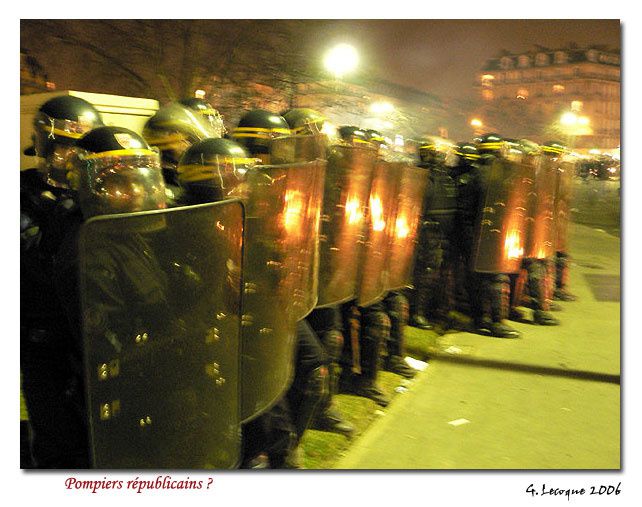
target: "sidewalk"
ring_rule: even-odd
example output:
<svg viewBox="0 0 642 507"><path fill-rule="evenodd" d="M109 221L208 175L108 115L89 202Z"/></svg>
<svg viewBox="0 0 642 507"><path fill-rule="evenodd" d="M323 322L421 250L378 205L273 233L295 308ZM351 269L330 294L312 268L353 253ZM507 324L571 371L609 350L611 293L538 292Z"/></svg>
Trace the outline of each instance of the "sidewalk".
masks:
<svg viewBox="0 0 642 507"><path fill-rule="evenodd" d="M348 469L616 469L620 467L620 366L619 239L599 230L574 224L571 231L572 263L570 287L580 300L570 303L560 303L564 310L555 314L563 323L556 328L517 323L513 325L524 334L520 340L503 340L465 333L454 333L441 336L427 369L420 373L408 391L395 397L386 411L352 446L335 468Z"/></svg>

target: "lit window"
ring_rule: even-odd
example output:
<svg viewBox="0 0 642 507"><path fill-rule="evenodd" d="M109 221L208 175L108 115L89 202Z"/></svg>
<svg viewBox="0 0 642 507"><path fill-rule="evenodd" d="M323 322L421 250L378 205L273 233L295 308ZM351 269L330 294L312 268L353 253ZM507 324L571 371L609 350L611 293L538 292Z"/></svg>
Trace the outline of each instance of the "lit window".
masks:
<svg viewBox="0 0 642 507"><path fill-rule="evenodd" d="M481 82L482 86L487 87L492 87L493 83L494 78L495 79L494 75L486 74L481 76Z"/></svg>
<svg viewBox="0 0 642 507"><path fill-rule="evenodd" d="M519 67L528 67L530 64L530 58L526 55L520 55L518 58L518 63Z"/></svg>
<svg viewBox="0 0 642 507"><path fill-rule="evenodd" d="M554 57L554 61L558 64L567 63L568 59L568 54L562 51L556 51Z"/></svg>
<svg viewBox="0 0 642 507"><path fill-rule="evenodd" d="M564 92L565 88L564 86L559 84L555 84L552 88L553 93L560 94Z"/></svg>
<svg viewBox="0 0 642 507"><path fill-rule="evenodd" d="M538 53L536 57L536 64L539 65L547 65L549 62L549 58L547 54L543 53Z"/></svg>
<svg viewBox="0 0 642 507"><path fill-rule="evenodd" d="M493 100L494 97L493 90L489 89L483 89L482 92L482 96L484 100Z"/></svg>
<svg viewBox="0 0 642 507"><path fill-rule="evenodd" d="M512 68L513 66L513 62L512 58L508 57L502 57L500 63L501 68L506 69Z"/></svg>
<svg viewBox="0 0 642 507"><path fill-rule="evenodd" d="M517 91L517 93L516 98L524 100L528 98L529 93L527 89L521 88Z"/></svg>
<svg viewBox="0 0 642 507"><path fill-rule="evenodd" d="M581 111L583 106L583 102L581 101L572 101L571 106L571 110L576 112L580 112Z"/></svg>

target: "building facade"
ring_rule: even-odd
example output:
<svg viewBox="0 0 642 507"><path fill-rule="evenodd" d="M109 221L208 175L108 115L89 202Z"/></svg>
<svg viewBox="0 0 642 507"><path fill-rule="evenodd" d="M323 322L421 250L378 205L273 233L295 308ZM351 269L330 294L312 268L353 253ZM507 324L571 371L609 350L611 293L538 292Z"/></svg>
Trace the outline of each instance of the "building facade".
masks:
<svg viewBox="0 0 642 507"><path fill-rule="evenodd" d="M531 131L510 134L514 136L529 136L541 142L551 135L558 132L579 151L588 149L615 150L620 144L620 53L601 46L582 48L572 46L567 48L553 49L538 47L535 51L522 53L505 53L487 61L477 76L476 87L482 102L479 115L491 116L493 111L504 111L504 116L510 118L512 112L526 116L523 129Z"/></svg>

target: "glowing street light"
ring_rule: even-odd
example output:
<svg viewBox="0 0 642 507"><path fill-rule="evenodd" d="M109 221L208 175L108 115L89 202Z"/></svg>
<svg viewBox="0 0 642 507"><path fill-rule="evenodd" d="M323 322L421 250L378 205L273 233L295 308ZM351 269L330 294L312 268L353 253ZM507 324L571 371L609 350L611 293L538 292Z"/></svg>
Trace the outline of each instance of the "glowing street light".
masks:
<svg viewBox="0 0 642 507"><path fill-rule="evenodd" d="M375 102L370 105L370 112L377 114L383 114L392 113L394 110L394 106L389 102L382 101L384 102Z"/></svg>
<svg viewBox="0 0 642 507"><path fill-rule="evenodd" d="M347 73L355 69L358 63L359 58L356 50L353 46L343 43L334 47L327 52L324 59L324 65L327 70L334 74L335 78L339 79L340 78Z"/></svg>
<svg viewBox="0 0 642 507"><path fill-rule="evenodd" d="M560 118L560 125L564 127L564 129L568 135L576 136L581 135L590 135L592 132L590 126L590 119L585 116L580 116L573 112L565 112Z"/></svg>
<svg viewBox="0 0 642 507"><path fill-rule="evenodd" d="M477 118L473 118L470 122L470 125L474 128L480 128L484 125L483 124L481 120Z"/></svg>

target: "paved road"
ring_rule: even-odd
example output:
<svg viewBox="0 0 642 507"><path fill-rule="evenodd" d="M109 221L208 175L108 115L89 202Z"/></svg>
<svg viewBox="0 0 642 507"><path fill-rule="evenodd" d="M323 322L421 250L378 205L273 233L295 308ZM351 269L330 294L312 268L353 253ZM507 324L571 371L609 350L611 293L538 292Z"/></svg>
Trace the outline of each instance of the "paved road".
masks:
<svg viewBox="0 0 642 507"><path fill-rule="evenodd" d="M543 327L526 324L515 324L524 334L521 340L502 340L465 333L446 334L439 341L440 352L431 359L428 369L420 374L409 391L395 398L385 413L351 448L348 454L338 463L337 468L356 469L614 469L620 468L620 306L619 301L597 301L606 298L615 299L619 277L619 239L589 227L574 225L572 231L573 264L571 275L572 290L581 298L576 302L562 304L564 310L556 315L563 321L560 327Z"/></svg>

